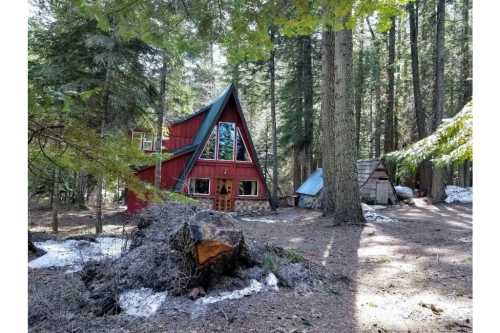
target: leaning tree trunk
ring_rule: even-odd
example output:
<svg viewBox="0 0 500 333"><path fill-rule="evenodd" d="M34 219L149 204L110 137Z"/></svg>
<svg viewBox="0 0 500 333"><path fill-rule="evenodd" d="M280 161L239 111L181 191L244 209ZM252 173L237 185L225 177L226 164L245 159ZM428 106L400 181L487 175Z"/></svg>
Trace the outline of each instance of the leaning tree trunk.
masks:
<svg viewBox="0 0 500 333"><path fill-rule="evenodd" d="M275 86L275 61L274 38L274 28L271 28L270 36L271 40L272 46L269 63L270 87L271 111L272 140L273 167L272 168L273 173L272 182L272 195L273 209L277 208L279 203L278 198L278 161L277 138L276 113Z"/></svg>
<svg viewBox="0 0 500 333"><path fill-rule="evenodd" d="M444 93L445 89L444 74L445 40L444 36L445 32L445 0L439 0L437 7L436 36L434 59L435 76L433 102L433 132L437 129L440 124L443 117L444 107ZM433 170L431 194L432 200L434 202L442 201L445 195L444 190L443 177L444 179L444 170L438 167L434 167Z"/></svg>
<svg viewBox="0 0 500 333"><path fill-rule="evenodd" d="M160 78L160 86L159 99L157 105L157 116L155 148L156 157L154 179L154 184L155 188L159 190L161 185L162 161L161 155L162 151L162 144L163 132L165 113L165 99L166 85L167 63L166 55L167 54L163 53L162 58L162 66Z"/></svg>
<svg viewBox="0 0 500 333"><path fill-rule="evenodd" d="M344 27L335 33L335 60L334 75L335 79L334 87L335 97L334 101L335 109L334 136L335 153L334 158L334 179L335 205L335 222L340 223L344 222L351 223L359 223L364 222L361 206L357 172L356 149L355 122L353 99L353 72L352 63L353 59L352 55L353 51L353 32L348 28ZM347 21L348 17L345 17L344 25Z"/></svg>
<svg viewBox="0 0 500 333"><path fill-rule="evenodd" d="M331 28L325 27L322 32L321 49L322 60L321 87L321 139L322 165L324 176L323 199L323 211L325 215L333 214L335 203L334 180L333 174L335 149L334 142L334 113L335 109L334 98L334 78L335 34Z"/></svg>

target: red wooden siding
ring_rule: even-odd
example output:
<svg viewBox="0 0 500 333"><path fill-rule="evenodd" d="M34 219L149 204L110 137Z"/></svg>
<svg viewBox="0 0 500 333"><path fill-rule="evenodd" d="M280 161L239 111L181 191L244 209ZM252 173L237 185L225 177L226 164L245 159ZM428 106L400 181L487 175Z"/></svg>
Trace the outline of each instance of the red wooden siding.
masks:
<svg viewBox="0 0 500 333"><path fill-rule="evenodd" d="M201 113L186 121L179 123L175 123L169 127L168 139L163 142L164 147L167 151L171 151L186 145L191 144L193 139L201 124L205 116L205 113Z"/></svg>

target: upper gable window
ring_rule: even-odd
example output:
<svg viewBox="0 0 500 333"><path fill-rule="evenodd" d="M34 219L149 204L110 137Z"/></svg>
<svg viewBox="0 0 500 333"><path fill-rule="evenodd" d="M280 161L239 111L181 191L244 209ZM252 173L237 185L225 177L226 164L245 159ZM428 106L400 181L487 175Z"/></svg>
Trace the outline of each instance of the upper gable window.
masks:
<svg viewBox="0 0 500 333"><path fill-rule="evenodd" d="M201 155L200 159L205 159L212 160L216 158L216 128L215 126L209 138Z"/></svg>
<svg viewBox="0 0 500 333"><path fill-rule="evenodd" d="M223 160L234 160L234 152L235 130L235 123L230 123L220 122L218 129L218 159Z"/></svg>
<svg viewBox="0 0 500 333"><path fill-rule="evenodd" d="M238 127L236 134L236 160L239 161L251 161L249 155L248 151L245 144L242 136Z"/></svg>

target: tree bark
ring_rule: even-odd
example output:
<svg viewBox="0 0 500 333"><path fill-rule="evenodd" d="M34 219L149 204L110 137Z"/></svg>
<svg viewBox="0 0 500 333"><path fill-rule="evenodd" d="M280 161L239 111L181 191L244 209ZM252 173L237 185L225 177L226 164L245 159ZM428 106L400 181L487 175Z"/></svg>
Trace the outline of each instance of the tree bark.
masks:
<svg viewBox="0 0 500 333"><path fill-rule="evenodd" d="M58 215L60 207L59 183L60 177L60 173L59 169L55 168L54 171L53 195L52 210L52 225L51 223L52 231L55 234L59 233L58 232L59 222Z"/></svg>
<svg viewBox="0 0 500 333"><path fill-rule="evenodd" d="M302 182L302 175L300 159L300 152L299 147L295 146L292 148L293 152L293 161L292 165L293 181L293 188L294 192L299 188Z"/></svg>
<svg viewBox="0 0 500 333"><path fill-rule="evenodd" d="M155 188L159 190L161 187L162 159L161 157L162 149L162 144L163 132L165 116L165 100L166 86L167 64L167 60L166 55L163 51L162 58L162 65L160 77L160 84L159 99L157 105L157 116L156 133L155 148L155 152L157 156L155 166L154 180L154 184Z"/></svg>
<svg viewBox="0 0 500 333"><path fill-rule="evenodd" d="M372 71L373 79L375 83L375 124L374 143L375 157L379 158L381 154L381 138L382 116L381 92L380 65L380 42L377 38L371 26L369 19L367 17L366 21L369 28L372 39L375 49L375 55L373 61L373 67Z"/></svg>
<svg viewBox="0 0 500 333"><path fill-rule="evenodd" d="M388 42L388 60L387 73L388 77L387 96L387 106L385 116L384 131L384 153L388 153L394 150L394 81L395 52L395 17L391 17L391 27L389 31Z"/></svg>
<svg viewBox="0 0 500 333"><path fill-rule="evenodd" d="M365 68L364 61L364 45L362 37L360 43L358 54L358 59L356 80L355 99L355 104L356 126L356 144L357 156L359 156L360 146L361 122L361 117L362 105L364 93ZM361 34L363 34L363 29L361 29Z"/></svg>
<svg viewBox="0 0 500 333"><path fill-rule="evenodd" d="M305 179L309 176L313 169L313 158L312 154L313 136L313 88L312 65L312 61L311 59L312 55L311 36L303 37L303 45L302 49L303 53L303 80L302 84L303 90L303 103L304 125L304 140L303 144L304 150L303 179Z"/></svg>
<svg viewBox="0 0 500 333"><path fill-rule="evenodd" d="M336 223L359 223L364 222L361 206L357 172L356 149L355 121L353 97L353 70L352 66L353 58L352 54L353 50L353 31L345 27L335 33L335 39L334 96L335 115L334 130L334 139L335 153L333 162L335 202L335 212L334 214ZM345 17L343 23L345 24L349 17Z"/></svg>
<svg viewBox="0 0 500 333"><path fill-rule="evenodd" d="M440 124L443 117L444 107L444 98L445 86L444 77L445 35L445 28L444 24L445 20L445 0L438 0L437 8L436 31L436 36L434 56L434 64L435 76L433 100L433 132L437 129ZM433 172L431 193L432 201L435 202L440 202L445 197L443 180L445 171L438 167L434 167Z"/></svg>
<svg viewBox="0 0 500 333"><path fill-rule="evenodd" d="M279 203L278 196L278 164L277 137L276 114L275 86L275 59L274 40L274 36L275 32L272 26L270 30L270 35L272 46L269 62L270 88L271 110L272 141L273 164L272 195L273 209L277 208Z"/></svg>
<svg viewBox="0 0 500 333"><path fill-rule="evenodd" d="M331 28L325 27L322 32L321 49L322 62L321 85L321 139L322 165L324 177L323 198L323 211L325 215L333 214L335 204L334 179L333 176L335 148L334 143L334 113L335 109L334 96L334 85L335 75L334 71L335 43L335 34Z"/></svg>
<svg viewBox="0 0 500 333"><path fill-rule="evenodd" d="M418 7L416 12L414 5L411 1L407 6L409 14L410 32L411 61L413 86L414 104L414 108L416 119L418 139L423 139L427 135L425 123L426 123L425 114L423 107L421 95L419 66L418 43L417 39L418 35ZM418 1L416 0L415 5L418 6Z"/></svg>
<svg viewBox="0 0 500 333"><path fill-rule="evenodd" d="M469 19L469 0L463 0L462 17L463 24L462 33L462 51L461 49L462 57L462 86L463 91L461 104L458 109L457 112L461 110L465 104L471 100L472 96L472 76L470 62L470 52L469 43L471 34L470 30Z"/></svg>

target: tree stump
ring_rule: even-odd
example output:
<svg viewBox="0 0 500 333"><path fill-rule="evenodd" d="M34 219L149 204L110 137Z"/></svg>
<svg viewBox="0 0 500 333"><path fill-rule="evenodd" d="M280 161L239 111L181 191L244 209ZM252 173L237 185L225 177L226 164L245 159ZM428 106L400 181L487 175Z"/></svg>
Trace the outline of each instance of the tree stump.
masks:
<svg viewBox="0 0 500 333"><path fill-rule="evenodd" d="M244 240L242 231L238 229L234 219L230 215L220 212L206 210L199 212L188 221L179 226L171 235L170 240L172 248L182 253L184 260L184 272L190 271L189 275L192 277L191 286L202 285L209 283L209 280L232 271L241 265L249 262L248 252Z"/></svg>

